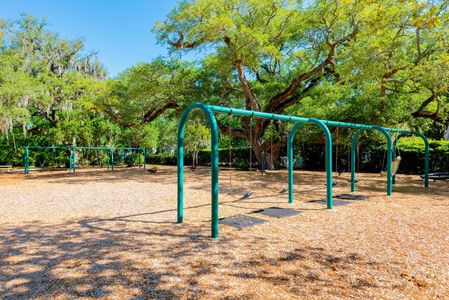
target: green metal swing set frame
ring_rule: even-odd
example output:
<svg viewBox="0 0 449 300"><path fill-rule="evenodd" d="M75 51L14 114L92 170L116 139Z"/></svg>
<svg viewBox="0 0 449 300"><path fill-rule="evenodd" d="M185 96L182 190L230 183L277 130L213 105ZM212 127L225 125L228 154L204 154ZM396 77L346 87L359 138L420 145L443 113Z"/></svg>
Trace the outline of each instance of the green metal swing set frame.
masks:
<svg viewBox="0 0 449 300"><path fill-rule="evenodd" d="M29 174L29 154L30 150L37 149L63 149L70 150L69 161L69 172L73 174L76 170L76 160L77 162L76 150L103 150L108 153L107 162L107 170L111 170L114 171L114 153L117 151L141 151L143 155L143 168L146 169L146 160L147 152L145 148L121 147L117 148L113 147L107 147L85 146L25 146L24 165L24 174Z"/></svg>
<svg viewBox="0 0 449 300"><path fill-rule="evenodd" d="M421 132L389 128L371 125L359 124L324 120L261 112L210 105L198 102L189 106L183 113L178 126L177 163L177 223L183 223L184 217L184 139L186 123L191 112L195 110L201 110L207 117L211 132L211 235L214 239L219 237L219 203L218 199L219 191L218 175L219 161L218 151L219 141L219 137L218 124L214 113L221 113L233 115L261 118L272 120L280 120L295 123L288 136L288 202L292 204L294 200L293 153L293 145L295 133L302 125L311 124L318 126L324 132L325 138L325 153L326 191L326 201L328 209L332 209L332 200L333 196L332 191L332 137L329 127L345 127L359 129L353 136L351 144L351 192L356 191L356 185L357 181L355 175L356 148L357 142L362 132L366 130L374 130L379 132L384 135L387 141L387 183L386 192L388 196L392 196L393 190L394 177L392 173L392 160L398 140L403 136L414 135L421 137L424 142L425 146L424 187L428 189L429 181L429 144L427 139ZM398 134L393 142L389 132L393 132Z"/></svg>

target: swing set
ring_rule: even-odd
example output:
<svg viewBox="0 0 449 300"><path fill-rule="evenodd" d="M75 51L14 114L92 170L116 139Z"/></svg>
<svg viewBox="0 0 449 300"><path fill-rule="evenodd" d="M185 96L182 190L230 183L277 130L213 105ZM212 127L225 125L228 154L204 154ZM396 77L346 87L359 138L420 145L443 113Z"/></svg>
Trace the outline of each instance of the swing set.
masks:
<svg viewBox="0 0 449 300"><path fill-rule="evenodd" d="M68 157L69 172L74 173L79 165L77 152L82 151L89 151L94 150L96 154L96 159L99 163L101 160L98 155L99 151L104 153L105 152L107 156L106 160L107 170L111 170L114 171L114 167L117 166L117 162L124 161L125 161L126 152L137 152L139 154L139 160L138 164L140 169L140 167L143 162L143 168L146 169L146 149L144 148L120 147L122 148L106 147L82 146L25 146L24 163L24 174L29 174L30 170L30 150L43 150L45 151L50 149L54 151L63 150L67 153L63 157L66 161ZM116 158L116 152L119 152L118 161ZM141 158L141 154L143 157L141 162L140 160ZM102 166L102 163L99 164Z"/></svg>
<svg viewBox="0 0 449 300"><path fill-rule="evenodd" d="M218 153L219 139L218 124L214 113L224 113L230 115L250 117L250 125L253 118L260 118L290 122L294 124L288 135L287 151L288 185L288 202L293 203L294 199L293 146L294 138L297 131L302 125L311 124L317 126L323 131L325 138L325 161L326 183L326 201L328 209L332 209L332 191L333 185L332 170L332 136L328 126L354 128L359 130L352 136L351 147L351 191L355 192L357 180L355 176L356 154L357 143L362 133L366 130L374 130L380 132L387 139L387 151L386 156L387 166L386 170L387 184L386 190L388 197L393 194L393 145L397 146L397 142L402 136L415 135L421 137L425 145L425 162L424 187L428 188L429 176L429 146L427 138L419 132L370 125L331 121L269 113L210 105L198 102L189 106L183 113L178 126L177 165L177 223L183 223L184 217L184 141L185 129L190 113L195 110L201 110L207 117L211 132L211 236L217 239L219 235L219 203L218 199L219 191L218 175L219 165L219 157ZM244 194L243 200L251 196L251 190ZM390 137L390 132L398 133L394 140ZM250 173L252 170L252 155L250 151ZM252 141L252 130L250 130L250 144ZM232 156L229 163L232 168Z"/></svg>

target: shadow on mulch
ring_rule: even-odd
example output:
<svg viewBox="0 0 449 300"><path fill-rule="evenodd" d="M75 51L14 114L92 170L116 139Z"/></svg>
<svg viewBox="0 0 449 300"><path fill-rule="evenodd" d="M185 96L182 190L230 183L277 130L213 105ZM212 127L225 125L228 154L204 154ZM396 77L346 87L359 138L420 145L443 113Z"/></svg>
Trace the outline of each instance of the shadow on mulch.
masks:
<svg viewBox="0 0 449 300"><path fill-rule="evenodd" d="M219 292L223 296L236 294L243 298L255 296L231 289L225 282L214 285L200 285L201 276L217 275L234 276L243 280L256 278L285 288L293 295L305 292L297 289L298 283L305 284L310 283L319 288L331 288L338 295L339 290L349 288L340 282L335 283L321 277L320 270L313 270L297 265L294 270L279 274L285 267L307 260L319 264L319 269L333 269L349 276L352 267L356 264L368 264L356 252L340 256L331 255L323 248L303 247L287 250L281 257L272 257L268 255L259 255L259 250L268 244L277 242L263 237L252 237L232 239L224 237L216 240L204 235L205 230L201 226L165 224L136 229L128 226L126 216L107 219L92 218L52 226L38 223L22 226L4 228L0 232L0 283L2 299L13 299L42 297L47 298L60 296L72 298L83 297L113 297L116 291L130 291L130 296L145 298L175 299L184 297L193 298ZM254 257L239 262L228 250L244 249L255 252ZM158 267L153 267L152 264L139 258L146 258L159 261ZM118 220L126 223L121 227L114 223ZM223 264L226 270L219 271Z"/></svg>

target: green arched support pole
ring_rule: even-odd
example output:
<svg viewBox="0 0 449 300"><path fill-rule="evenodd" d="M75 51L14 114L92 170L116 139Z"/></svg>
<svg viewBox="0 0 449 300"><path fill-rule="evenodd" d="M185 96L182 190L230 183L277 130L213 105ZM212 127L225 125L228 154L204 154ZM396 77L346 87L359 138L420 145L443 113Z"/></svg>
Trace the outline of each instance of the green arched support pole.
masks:
<svg viewBox="0 0 449 300"><path fill-rule="evenodd" d="M69 168L70 167L69 171L71 172L75 172L76 164L76 155L75 148L73 145L70 149Z"/></svg>
<svg viewBox="0 0 449 300"><path fill-rule="evenodd" d="M111 147L109 150L110 156L110 161L111 171L114 171L114 151Z"/></svg>
<svg viewBox="0 0 449 300"><path fill-rule="evenodd" d="M397 149L397 144L400 138L411 135L414 135L419 137L423 140L425 147L425 153L424 174L424 187L428 189L429 183L429 179L430 159L430 150L429 143L427 137L422 134L422 133L415 131L411 131L404 133L400 133L395 139L393 145L393 149Z"/></svg>
<svg viewBox="0 0 449 300"><path fill-rule="evenodd" d="M184 217L183 211L184 209L184 187L183 183L184 179L184 139L186 123L191 112L196 109L201 110L206 116L209 122L211 133L211 200L212 204L211 221L211 236L218 239L219 233L218 225L219 227L218 194L218 161L219 163L218 154L218 125L215 116L208 106L200 103L195 103L187 108L182 115L178 128L177 164L178 174L178 197L177 222L182 224Z"/></svg>
<svg viewBox="0 0 449 300"><path fill-rule="evenodd" d="M387 143L387 196L391 196L393 191L392 187L393 183L392 172L392 159L393 145L391 137L389 133L384 128L377 126L373 126L370 128L363 128L358 131L353 137L351 143L351 192L356 192L356 178L355 174L356 156L356 146L361 133L368 129L373 129L378 131L386 137Z"/></svg>
<svg viewBox="0 0 449 300"><path fill-rule="evenodd" d="M327 196L326 198L327 202L327 208L331 210L333 205L332 200L333 197L332 192L332 138L330 131L323 121L315 119L309 119L307 123L315 124L320 127L323 131L325 135L325 142L326 146L325 153L325 168L326 174ZM288 181L289 203L294 203L294 183L293 160L293 145L294 137L297 131L306 122L299 122L294 125L289 134L288 141Z"/></svg>

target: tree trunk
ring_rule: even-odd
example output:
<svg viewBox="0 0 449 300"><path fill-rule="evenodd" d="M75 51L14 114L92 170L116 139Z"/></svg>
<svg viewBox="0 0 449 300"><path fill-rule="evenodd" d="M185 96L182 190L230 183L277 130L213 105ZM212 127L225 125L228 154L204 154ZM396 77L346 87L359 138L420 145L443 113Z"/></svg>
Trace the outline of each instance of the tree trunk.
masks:
<svg viewBox="0 0 449 300"><path fill-rule="evenodd" d="M260 141L253 141L252 147L253 153L253 164L256 160L258 163L258 168L261 170L275 170L278 165L281 146L281 142L277 141L270 145L270 143L264 143Z"/></svg>
<svg viewBox="0 0 449 300"><path fill-rule="evenodd" d="M264 140L264 135L269 125L270 121L265 119L257 119L255 126L250 127L251 133L248 139L252 149L254 155L253 162L258 161L258 168L262 170L274 170L278 164L279 157L280 151L282 145L280 137L280 122L275 123L275 127L276 129L273 135Z"/></svg>

